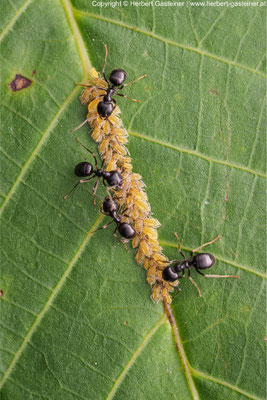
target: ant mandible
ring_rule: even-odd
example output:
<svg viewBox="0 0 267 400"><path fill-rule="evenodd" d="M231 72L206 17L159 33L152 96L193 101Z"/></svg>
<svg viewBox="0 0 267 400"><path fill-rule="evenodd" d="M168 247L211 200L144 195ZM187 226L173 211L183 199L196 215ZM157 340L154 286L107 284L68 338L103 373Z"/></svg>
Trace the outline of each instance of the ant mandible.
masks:
<svg viewBox="0 0 267 400"><path fill-rule="evenodd" d="M173 282L184 277L185 275L185 270L187 269L188 274L190 281L194 284L198 291L200 297L202 297L200 290L195 282L191 276L190 272L190 268L194 268L199 274L205 277L216 278L235 278L239 279L239 276L227 275L208 275L204 274L199 270L204 270L212 267L215 263L216 259L212 254L208 253L202 253L193 255L193 253L210 244L216 241L220 236L218 236L213 240L202 245L192 251L191 252L190 258L186 259L180 248L180 241L178 237L177 233L174 233L177 239L178 243L178 250L184 260L182 261L178 260L174 260L170 261L168 266L163 270L162 275L163 280L170 282ZM175 264L172 267L171 264ZM178 274L182 272L182 275Z"/></svg>
<svg viewBox="0 0 267 400"><path fill-rule="evenodd" d="M146 77L146 74L128 83L123 84L127 77L126 71L122 69L118 69L112 70L108 80L105 74L105 70L107 59L107 46L105 43L105 58L104 65L102 71L102 75L108 86L107 88L101 87L96 87L96 89L101 90L107 93L104 95L100 95L99 97L103 96L103 100L98 103L97 107L97 111L101 119L108 120L111 125L113 126L112 122L108 118L113 112L115 108L117 103L113 98L114 94L131 100L136 102L140 102L140 101L129 97L123 94L117 92L125 87L130 85ZM81 124L77 127L71 131L71 133L83 126L86 122L90 122L98 117L93 117L91 118L87 119ZM79 86L88 87L90 85L83 84L78 84Z"/></svg>
<svg viewBox="0 0 267 400"><path fill-rule="evenodd" d="M104 160L102 163L100 168L98 168L97 161L95 154L80 142L78 138L76 138L79 144L83 147L89 152L91 153L94 158L95 164L95 170L92 164L88 162L82 162L76 165L74 172L76 176L81 177L90 177L87 179L81 180L73 187L69 193L64 196L64 199L66 199L80 183L84 183L88 182L97 176L97 179L93 189L94 205L95 203L95 197L98 186L99 180L102 176L103 180L103 184L106 186L105 180L109 186L113 188L115 187L119 187L122 185L123 181L122 175L118 171L114 170L110 171L105 171L101 168L103 168Z"/></svg>
<svg viewBox="0 0 267 400"><path fill-rule="evenodd" d="M102 211L101 209L102 214L109 216L113 219L112 221L92 232L95 232L101 229L105 229L114 222L116 223L116 227L114 231L114 236L117 237L116 233L117 229L118 231L123 238L122 240L120 239L124 246L127 241L132 239L135 237L136 233L133 227L129 224L125 222L121 222L122 218L123 218L123 214L126 210L120 215L118 215L118 206L117 204L112 197L108 196L104 199L102 206ZM125 247L127 251L128 251L126 247Z"/></svg>

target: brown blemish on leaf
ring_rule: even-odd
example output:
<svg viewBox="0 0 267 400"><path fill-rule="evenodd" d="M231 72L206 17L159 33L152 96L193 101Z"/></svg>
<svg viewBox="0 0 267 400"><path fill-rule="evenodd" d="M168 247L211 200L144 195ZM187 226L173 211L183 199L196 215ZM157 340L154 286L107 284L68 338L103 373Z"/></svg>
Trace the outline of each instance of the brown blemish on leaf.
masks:
<svg viewBox="0 0 267 400"><path fill-rule="evenodd" d="M8 85L11 90L15 92L20 90L25 89L31 85L32 81L25 77L21 75L17 74L16 75L13 81L10 82L9 85Z"/></svg>
<svg viewBox="0 0 267 400"><path fill-rule="evenodd" d="M211 89L210 88L209 93L213 95L219 96L219 92L215 89Z"/></svg>

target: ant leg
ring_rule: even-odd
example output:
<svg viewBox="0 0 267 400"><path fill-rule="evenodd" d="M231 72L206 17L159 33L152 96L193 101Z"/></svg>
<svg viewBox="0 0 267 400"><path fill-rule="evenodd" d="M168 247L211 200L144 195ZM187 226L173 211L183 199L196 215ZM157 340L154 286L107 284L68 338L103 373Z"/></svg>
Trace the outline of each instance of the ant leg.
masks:
<svg viewBox="0 0 267 400"><path fill-rule="evenodd" d="M116 237L123 245L126 251L129 252L129 249L126 247L125 242L124 240L119 238L116 234L116 231L118 227L116 225L116 227L113 233L114 237Z"/></svg>
<svg viewBox="0 0 267 400"><path fill-rule="evenodd" d="M107 59L107 46L106 44L104 45L105 49L105 58L103 67L102 71L102 75L103 75L105 81L109 84L109 83L105 75L105 70Z"/></svg>
<svg viewBox="0 0 267 400"><path fill-rule="evenodd" d="M79 129L88 122L88 123L93 121L94 120L98 118L98 116L96 116L94 117L88 118L84 121L78 126L75 128L71 130L70 129L70 133L72 133L78 130Z"/></svg>
<svg viewBox="0 0 267 400"><path fill-rule="evenodd" d="M84 183L88 182L95 177L95 175L85 180L81 180L74 185L74 186L69 193L64 196L64 201L73 191L80 183Z"/></svg>
<svg viewBox="0 0 267 400"><path fill-rule="evenodd" d="M194 249L191 253L193 253L200 250L202 248L208 245L213 243L218 239L220 238L219 234L217 237L209 242L206 243Z"/></svg>
<svg viewBox="0 0 267 400"><path fill-rule="evenodd" d="M164 279L151 275L148 275L147 278L151 278L150 277L155 279L157 281L163 282L167 282L168 284L169 285L173 288L178 290L178 292L182 290L180 289L176 286L171 284L170 282L164 281Z"/></svg>
<svg viewBox="0 0 267 400"><path fill-rule="evenodd" d="M95 155L91 150L81 143L79 139L76 137L77 142L84 148L89 152L91 153L94 159L95 163L95 166L97 170L98 168L97 163L97 159Z"/></svg>
<svg viewBox="0 0 267 400"><path fill-rule="evenodd" d="M122 85L118 88L120 90L125 87L130 85L148 76L145 74L144 75L132 81Z"/></svg>
<svg viewBox="0 0 267 400"><path fill-rule="evenodd" d="M203 297L202 296L201 292L198 286L191 276L190 270L188 270L188 276L191 282L196 288L198 292L199 296L199 297Z"/></svg>
<svg viewBox="0 0 267 400"><path fill-rule="evenodd" d="M120 143L116 134L114 125L113 124L108 117L106 119L110 124L113 129L115 139L116 139L118 145L121 146L121 143Z"/></svg>
<svg viewBox="0 0 267 400"><path fill-rule="evenodd" d="M92 233L94 233L102 229L105 229L115 221L112 221L103 226L91 232Z"/></svg>
<svg viewBox="0 0 267 400"><path fill-rule="evenodd" d="M75 81L75 85L87 88L95 89L100 90L106 91L106 88L105 87L101 87L93 86L89 84L85 84L77 83ZM101 94L93 98L96 99L100 97L103 97L104 95L105 94Z"/></svg>
<svg viewBox="0 0 267 400"><path fill-rule="evenodd" d="M96 205L96 192L98 187L99 181L100 178L98 177L95 184L93 188L93 196L94 200L92 201L94 201L94 205Z"/></svg>
<svg viewBox="0 0 267 400"><path fill-rule="evenodd" d="M231 275L208 275L204 274L200 271L197 269L195 270L201 275L205 277L214 278L234 278L238 279L240 278L239 276Z"/></svg>
<svg viewBox="0 0 267 400"><path fill-rule="evenodd" d="M181 255L184 259L185 260L186 259L184 255L181 250L181 246L179 238L176 232L174 232L174 234L178 242L178 250Z"/></svg>
<svg viewBox="0 0 267 400"><path fill-rule="evenodd" d="M126 98L135 102L141 103L140 102L140 100L134 99L127 96L123 94L117 93L114 94L125 98Z"/></svg>

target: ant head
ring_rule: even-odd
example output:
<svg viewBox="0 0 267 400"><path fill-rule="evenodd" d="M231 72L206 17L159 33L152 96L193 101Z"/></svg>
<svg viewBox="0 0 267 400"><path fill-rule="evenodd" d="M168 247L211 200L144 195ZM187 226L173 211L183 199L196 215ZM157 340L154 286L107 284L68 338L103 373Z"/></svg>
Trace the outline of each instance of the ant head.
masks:
<svg viewBox="0 0 267 400"><path fill-rule="evenodd" d="M215 258L212 254L206 253L202 253L195 255L192 260L192 263L195 268L200 269L207 269L213 266L215 262Z"/></svg>
<svg viewBox="0 0 267 400"><path fill-rule="evenodd" d="M117 87L123 84L127 77L126 71L122 69L118 69L111 71L109 79L110 83L116 87Z"/></svg>
<svg viewBox="0 0 267 400"><path fill-rule="evenodd" d="M165 268L162 272L162 277L165 281L169 282L173 282L177 280L178 279L178 275L175 271L174 273L173 269L169 266Z"/></svg>
<svg viewBox="0 0 267 400"><path fill-rule="evenodd" d="M112 113L114 109L114 107L112 103L108 101L109 102L102 101L100 102L99 102L97 107L97 111L100 117L104 118L108 118Z"/></svg>
<svg viewBox="0 0 267 400"><path fill-rule="evenodd" d="M118 205L117 207L117 203L110 197L108 196L104 198L103 205L103 210L105 213L109 213L113 211L117 211Z"/></svg>
<svg viewBox="0 0 267 400"><path fill-rule="evenodd" d="M132 226L125 222L118 224L118 230L122 237L124 237L126 239L133 239L135 237L136 233Z"/></svg>
<svg viewBox="0 0 267 400"><path fill-rule="evenodd" d="M76 176L80 177L84 177L89 176L93 173L93 167L91 163L87 162L82 162L78 164L77 164L74 171Z"/></svg>

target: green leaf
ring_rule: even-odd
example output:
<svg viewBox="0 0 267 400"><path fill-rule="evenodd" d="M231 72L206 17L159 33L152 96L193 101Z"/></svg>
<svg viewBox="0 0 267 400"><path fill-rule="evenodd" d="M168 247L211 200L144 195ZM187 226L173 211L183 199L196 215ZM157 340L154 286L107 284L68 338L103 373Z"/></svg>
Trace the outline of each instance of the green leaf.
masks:
<svg viewBox="0 0 267 400"><path fill-rule="evenodd" d="M199 7L185 3L184 7L135 6L99 7L88 1L16 1L2 3L1 26L1 71L2 167L1 212L2 225L1 276L1 391L3 399L183 399L265 399L264 331L265 277L265 204L264 200L265 174L265 11L264 7ZM92 65L101 71L104 59L104 42L108 45L107 72L116 67L125 68L129 81L147 73L147 78L124 90L125 95L142 100L140 104L119 98L123 122L129 133L129 150L133 159L134 170L143 176L154 215L163 224L158 233L165 253L171 260L179 257L174 231L180 236L183 251L189 251L219 235L222 239L206 249L217 257L212 274L238 274L240 279L206 279L191 271L202 293L202 299L188 279L183 279L171 306L179 332L176 338L161 305L152 303L144 269L135 264L133 249L128 253L112 234L112 228L89 235L90 231L104 223L97 207L93 206L92 183L79 188L64 202L63 197L77 181L72 170L77 163L90 157L69 132L86 118L86 109L79 102L80 89L74 82L85 82ZM29 87L14 93L8 86L17 73L33 81ZM90 137L87 125L75 133L95 153L98 149ZM104 196L105 190L99 189L98 196Z"/></svg>

